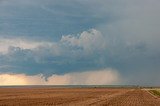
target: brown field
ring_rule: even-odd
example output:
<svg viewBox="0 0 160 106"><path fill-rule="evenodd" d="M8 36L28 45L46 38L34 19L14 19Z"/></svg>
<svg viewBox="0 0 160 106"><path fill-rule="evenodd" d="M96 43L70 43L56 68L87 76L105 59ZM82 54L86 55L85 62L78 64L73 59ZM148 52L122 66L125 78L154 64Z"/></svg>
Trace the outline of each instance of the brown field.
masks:
<svg viewBox="0 0 160 106"><path fill-rule="evenodd" d="M0 88L0 106L51 106L55 105L62 106L89 106L87 105L104 106L160 106L160 99L155 97L150 94L145 90L140 89L118 88Z"/></svg>

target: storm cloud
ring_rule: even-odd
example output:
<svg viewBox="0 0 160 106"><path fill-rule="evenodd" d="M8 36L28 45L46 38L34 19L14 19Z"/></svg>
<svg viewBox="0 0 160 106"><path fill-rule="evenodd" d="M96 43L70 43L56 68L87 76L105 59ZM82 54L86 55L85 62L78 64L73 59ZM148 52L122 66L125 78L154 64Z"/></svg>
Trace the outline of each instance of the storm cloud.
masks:
<svg viewBox="0 0 160 106"><path fill-rule="evenodd" d="M0 74L22 74L34 76L41 74L45 77L48 78L54 75L58 75L62 76L70 73L93 72L110 68L117 71L122 78L121 84L133 84L154 85L158 85L160 81L159 77L160 71L160 51L159 47L160 43L160 20L159 22L160 16L159 12L160 10L160 1L156 0L120 0L122 1L114 0L100 0L102 1L94 0L90 1L86 0L67 0L67 2L63 0L26 0L28 1L20 0L1 0L0 3Z"/></svg>

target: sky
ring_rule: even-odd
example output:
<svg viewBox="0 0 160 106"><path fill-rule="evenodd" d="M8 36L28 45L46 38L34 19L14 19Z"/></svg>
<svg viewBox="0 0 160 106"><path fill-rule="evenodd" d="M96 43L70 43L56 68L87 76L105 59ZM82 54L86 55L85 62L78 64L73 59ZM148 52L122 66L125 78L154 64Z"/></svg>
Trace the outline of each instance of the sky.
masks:
<svg viewBox="0 0 160 106"><path fill-rule="evenodd" d="M106 85L104 84L112 85L117 84L128 85L151 85L155 86L160 85L160 39L160 20L159 22L160 16L159 12L160 10L160 0L82 0L0 0L0 85L74 85L78 84L91 85Z"/></svg>

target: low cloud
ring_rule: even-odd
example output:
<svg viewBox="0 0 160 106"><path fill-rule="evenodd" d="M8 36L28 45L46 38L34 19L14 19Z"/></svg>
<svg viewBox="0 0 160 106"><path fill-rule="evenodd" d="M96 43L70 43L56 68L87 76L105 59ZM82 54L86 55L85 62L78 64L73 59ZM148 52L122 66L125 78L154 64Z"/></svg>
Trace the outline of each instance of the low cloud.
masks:
<svg viewBox="0 0 160 106"><path fill-rule="evenodd" d="M41 80L42 83L36 82L40 84L45 84L50 83L51 76L55 76L53 79L57 78L60 82L57 84L90 84L93 79L93 84L96 84L93 77L90 81L89 79L91 75L93 76L96 75L89 72L85 72L88 70L98 70L110 67L118 70L123 76L127 76L129 81L128 82L132 82L134 78L130 78L133 74L146 73L141 75L141 77L135 79L138 83L139 79L144 78L149 74L151 69L153 73L157 73L159 69L159 56L158 52L153 52L157 54L155 55L151 54L150 48L148 48L147 44L142 42L134 44L128 44L124 42L116 42L117 40L106 38L107 37L98 30L95 29L91 29L75 35L64 35L60 40L56 42L38 41L27 39L13 38L15 39L8 38L4 38L0 40L0 73L3 74L11 73L14 74L23 74L27 76L31 76L30 78L35 75L37 79L36 81ZM49 81L45 82L45 80L47 77ZM90 75L86 77L79 77L81 76L85 76ZM144 83L149 81L144 80ZM153 81L152 77L149 78ZM57 81L56 79L51 82ZM77 76L75 77L69 77L71 76ZM74 79L73 83L71 79ZM81 80L75 80L77 79L83 79ZM101 81L99 84L103 84ZM94 72L98 75L99 73ZM158 82L156 79L153 80ZM103 78L108 78L107 76ZM108 79L104 81L108 81ZM77 75L80 74L80 76Z"/></svg>
<svg viewBox="0 0 160 106"><path fill-rule="evenodd" d="M102 69L104 70L89 71L83 72L79 72L69 73L62 75L58 75L54 74L51 76L46 80L45 79L42 74L31 76L30 76L23 74L1 74L0 77L0 85L87 85L98 85L113 84L117 84L121 82L122 80L120 75L116 70L110 69Z"/></svg>
<svg viewBox="0 0 160 106"><path fill-rule="evenodd" d="M22 49L28 49L32 50L38 47L43 46L47 46L54 45L54 43L48 42L42 42L38 41L40 42L36 41L29 40L22 38L0 38L0 53L5 54L9 53L10 48L12 47L16 47Z"/></svg>
<svg viewBox="0 0 160 106"><path fill-rule="evenodd" d="M103 62L103 58L106 48L104 37L101 33L101 32L95 29L89 29L91 30L83 31L82 33L75 35L70 35L62 36L61 40L60 40L56 42L40 42L27 39L14 38L14 39L9 38L7 39L4 38L0 40L0 53L1 51L0 58L1 56L0 69L1 73L5 73L9 72L16 73L22 73L30 75L34 75L41 74L48 76L50 76L53 74L64 74L69 72L80 71L84 72L83 71L100 69L103 67L100 67Z"/></svg>

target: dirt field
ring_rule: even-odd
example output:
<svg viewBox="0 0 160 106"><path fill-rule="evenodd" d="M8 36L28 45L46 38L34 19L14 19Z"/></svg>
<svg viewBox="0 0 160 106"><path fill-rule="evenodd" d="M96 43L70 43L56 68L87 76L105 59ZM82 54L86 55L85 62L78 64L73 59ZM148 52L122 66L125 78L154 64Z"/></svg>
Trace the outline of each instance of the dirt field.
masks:
<svg viewBox="0 0 160 106"><path fill-rule="evenodd" d="M88 105L103 106L101 105L108 106L160 106L160 99L156 98L155 98L146 91L144 90L138 89L134 89L110 88L0 88L0 106L49 106L55 105L64 106L84 106Z"/></svg>

